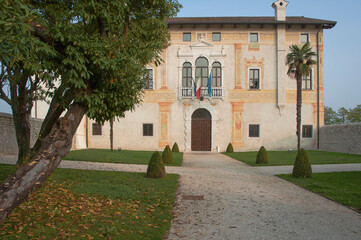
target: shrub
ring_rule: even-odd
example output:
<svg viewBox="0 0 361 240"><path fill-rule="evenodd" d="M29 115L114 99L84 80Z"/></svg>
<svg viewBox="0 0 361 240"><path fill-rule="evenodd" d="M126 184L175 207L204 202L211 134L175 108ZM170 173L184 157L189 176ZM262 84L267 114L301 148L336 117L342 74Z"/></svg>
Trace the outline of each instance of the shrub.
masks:
<svg viewBox="0 0 361 240"><path fill-rule="evenodd" d="M261 147L258 152L256 160L256 164L268 164L268 158L266 148L265 150L264 146L261 146Z"/></svg>
<svg viewBox="0 0 361 240"><path fill-rule="evenodd" d="M148 165L146 176L146 177L151 178L164 178L166 175L164 164L162 159L158 151L157 151L153 153L153 154Z"/></svg>
<svg viewBox="0 0 361 240"><path fill-rule="evenodd" d="M233 153L234 152L233 145L230 143L229 143L226 150L227 153Z"/></svg>
<svg viewBox="0 0 361 240"><path fill-rule="evenodd" d="M164 150L162 156L163 162L167 164L173 163L173 158L172 153L170 149L169 145L167 145Z"/></svg>
<svg viewBox="0 0 361 240"><path fill-rule="evenodd" d="M305 150L303 148L298 151L293 169L292 175L297 178L300 177L306 178L310 178L312 175L312 171L310 162L307 154Z"/></svg>
<svg viewBox="0 0 361 240"><path fill-rule="evenodd" d="M172 152L179 152L179 148L176 142L175 142L172 148Z"/></svg>

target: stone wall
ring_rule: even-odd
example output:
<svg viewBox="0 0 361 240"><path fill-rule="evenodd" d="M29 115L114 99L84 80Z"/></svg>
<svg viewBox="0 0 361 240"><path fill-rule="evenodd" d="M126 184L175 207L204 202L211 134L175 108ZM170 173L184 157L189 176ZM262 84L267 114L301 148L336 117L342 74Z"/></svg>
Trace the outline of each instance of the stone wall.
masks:
<svg viewBox="0 0 361 240"><path fill-rule="evenodd" d="M18 153L18 148L17 144L14 124L13 119L11 114L1 113L0 114L0 156L7 155L17 155ZM37 135L40 129L42 122L42 120L32 119L31 120L31 145L33 145L37 139Z"/></svg>
<svg viewBox="0 0 361 240"><path fill-rule="evenodd" d="M332 125L323 126L320 130L320 149L322 150L338 152L361 154L361 123L354 123L350 124L346 124Z"/></svg>

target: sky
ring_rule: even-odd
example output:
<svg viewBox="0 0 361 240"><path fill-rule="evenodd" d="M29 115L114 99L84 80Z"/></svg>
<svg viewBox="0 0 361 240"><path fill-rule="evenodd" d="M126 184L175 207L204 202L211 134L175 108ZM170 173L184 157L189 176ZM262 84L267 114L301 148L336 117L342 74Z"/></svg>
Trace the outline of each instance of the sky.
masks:
<svg viewBox="0 0 361 240"><path fill-rule="evenodd" d="M361 69L361 0L288 0L289 3L286 9L286 16L301 16L326 20L337 21L336 26L332 29L324 29L324 68L325 76L324 80L325 84L325 106L331 107L335 110L341 107L352 108L361 103L361 75L359 70ZM183 6L177 17L212 17L235 16L274 16L274 10L271 6L275 0L178 0ZM5 112L10 113L11 109L4 101L0 100L0 112Z"/></svg>

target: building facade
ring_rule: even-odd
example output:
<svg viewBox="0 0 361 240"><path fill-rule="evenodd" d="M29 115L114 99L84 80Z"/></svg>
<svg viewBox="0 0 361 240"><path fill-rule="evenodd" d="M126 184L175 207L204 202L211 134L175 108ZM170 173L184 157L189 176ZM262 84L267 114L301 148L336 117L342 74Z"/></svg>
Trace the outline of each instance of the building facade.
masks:
<svg viewBox="0 0 361 240"><path fill-rule="evenodd" d="M279 150L297 147L296 126L296 80L287 76L286 56L291 45L300 45L309 42L317 56L317 64L313 66L310 75L303 78L302 130L301 146L310 149L317 147L317 128L323 125L324 100L323 30L333 28L337 22L301 17L286 17L287 1L279 0L271 5L275 10L275 17L226 17L174 18L167 20L171 37L170 46L162 52L163 64L159 66L148 64L148 77L145 81L145 92L142 104L137 107L135 111L126 113L124 118L114 122L114 148L150 150L161 149L176 142L182 151L224 151L230 142L236 151L257 150L263 145L269 150ZM74 148L109 148L110 124L106 123L102 126L86 118L81 124L74 139ZM198 88L199 97L196 92Z"/></svg>

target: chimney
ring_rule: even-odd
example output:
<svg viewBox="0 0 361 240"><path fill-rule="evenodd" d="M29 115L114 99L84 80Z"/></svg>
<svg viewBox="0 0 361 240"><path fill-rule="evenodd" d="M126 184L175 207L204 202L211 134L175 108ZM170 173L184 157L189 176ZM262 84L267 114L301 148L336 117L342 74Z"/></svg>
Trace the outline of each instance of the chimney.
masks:
<svg viewBox="0 0 361 240"><path fill-rule="evenodd" d="M272 4L272 6L275 10L275 20L278 21L285 21L286 19L286 8L288 4L288 2L284 0L278 0Z"/></svg>

